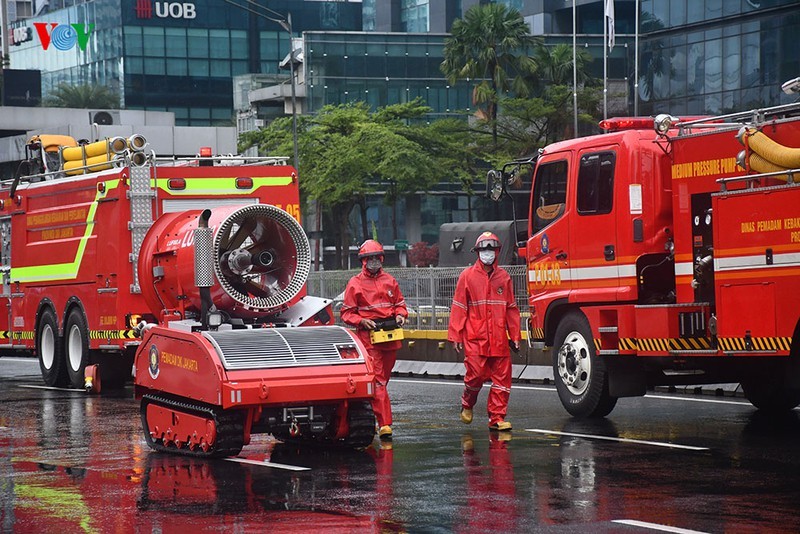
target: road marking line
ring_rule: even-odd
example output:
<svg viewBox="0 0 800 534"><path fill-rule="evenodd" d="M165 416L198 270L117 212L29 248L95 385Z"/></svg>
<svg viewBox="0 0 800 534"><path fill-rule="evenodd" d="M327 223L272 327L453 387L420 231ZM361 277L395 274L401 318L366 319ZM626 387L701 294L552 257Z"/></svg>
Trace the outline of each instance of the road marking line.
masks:
<svg viewBox="0 0 800 534"><path fill-rule="evenodd" d="M646 397L649 398L665 400L677 400L693 402L715 403L720 404L727 404L747 406L752 406L752 404L748 402L736 401L732 401L712 399L705 399L686 397L677 397L662 395L655 395L647 394Z"/></svg>
<svg viewBox="0 0 800 534"><path fill-rule="evenodd" d="M644 398L654 399L680 401L736 405L743 406L752 406L750 402L712 399L702 399L686 397L681 394L674 396L646 394ZM446 385L459 386L463 387L463 382L456 381L450 382L446 382L430 380L391 379L393 382ZM512 390L521 390L544 391L552 392L555 391L555 386L543 387L516 385L512 385Z"/></svg>
<svg viewBox="0 0 800 534"><path fill-rule="evenodd" d="M564 432L539 429L524 429L528 432L585 438L621 442L649 445L671 448L683 449L687 450L700 451L710 450L710 448L675 444L664 442L657 442L653 441L624 438L618 438L606 436Z"/></svg>
<svg viewBox="0 0 800 534"><path fill-rule="evenodd" d="M635 526L655 530L680 534L708 534L702 531L693 530L653 523L634 520L613 520L612 522L631 526Z"/></svg>
<svg viewBox="0 0 800 534"><path fill-rule="evenodd" d="M463 381L446 382L433 380L421 380L399 379L392 378L391 382L420 384L449 385L463 387ZM523 386L513 385L511 390L529 390L555 392L555 386L547 387Z"/></svg>
<svg viewBox="0 0 800 534"><path fill-rule="evenodd" d="M47 390L60 391L77 392L86 393L85 389L69 388L63 388L46 386L34 385L17 385L21 388L40 389Z"/></svg>
<svg viewBox="0 0 800 534"><path fill-rule="evenodd" d="M296 466L285 464L276 463L265 461L260 461L252 460L241 458L225 458L225 460L234 462L275 468L279 469L283 469L293 471L307 471L312 469L306 467Z"/></svg>

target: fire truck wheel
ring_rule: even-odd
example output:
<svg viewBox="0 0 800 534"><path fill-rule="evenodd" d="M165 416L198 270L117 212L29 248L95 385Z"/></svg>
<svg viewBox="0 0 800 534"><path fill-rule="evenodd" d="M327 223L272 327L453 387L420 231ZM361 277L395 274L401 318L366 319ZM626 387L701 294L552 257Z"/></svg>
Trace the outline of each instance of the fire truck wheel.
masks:
<svg viewBox="0 0 800 534"><path fill-rule="evenodd" d="M77 308L72 308L69 313L66 320L65 325L64 351L66 364L70 385L74 388L84 388L84 378L85 369L89 362L89 338L86 318L81 310Z"/></svg>
<svg viewBox="0 0 800 534"><path fill-rule="evenodd" d="M609 396L606 364L596 353L589 323L584 314L573 312L564 316L558 325L555 336L553 362L556 387L561 401L566 410L575 417L603 417L609 414L616 404L617 398Z"/></svg>
<svg viewBox="0 0 800 534"><path fill-rule="evenodd" d="M779 385L770 380L769 377L757 374L754 378L747 380L742 380L741 384L745 396L752 405L765 412L777 413L790 411L800 404L800 390L784 385Z"/></svg>
<svg viewBox="0 0 800 534"><path fill-rule="evenodd" d="M36 347L42 377L46 385L53 387L62 387L66 385L68 378L65 366L65 360L63 354L62 341L58 333L58 324L54 311L48 307L42 310L37 330Z"/></svg>

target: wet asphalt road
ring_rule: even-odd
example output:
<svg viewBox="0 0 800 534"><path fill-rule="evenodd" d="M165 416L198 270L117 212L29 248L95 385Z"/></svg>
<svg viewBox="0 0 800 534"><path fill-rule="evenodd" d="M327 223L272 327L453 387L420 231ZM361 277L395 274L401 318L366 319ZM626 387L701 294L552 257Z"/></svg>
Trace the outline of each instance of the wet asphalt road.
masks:
<svg viewBox="0 0 800 534"><path fill-rule="evenodd" d="M36 361L0 358L0 532L260 532L272 529L303 532L489 532L796 532L800 511L799 412L777 419L764 418L742 398L653 394L641 399L623 399L607 419L589 422L573 420L562 410L553 387L515 383L508 417L515 427L509 441L489 433L483 409L476 409L475 423L467 427L458 420L460 385L456 381L395 377L389 387L395 410L395 438L389 448L376 440L368 450L352 452L296 449L257 434L236 461L191 459L149 452L142 436L137 405L130 388L113 395L91 396L82 393L26 387L41 384ZM477 407L485 407L486 387Z"/></svg>

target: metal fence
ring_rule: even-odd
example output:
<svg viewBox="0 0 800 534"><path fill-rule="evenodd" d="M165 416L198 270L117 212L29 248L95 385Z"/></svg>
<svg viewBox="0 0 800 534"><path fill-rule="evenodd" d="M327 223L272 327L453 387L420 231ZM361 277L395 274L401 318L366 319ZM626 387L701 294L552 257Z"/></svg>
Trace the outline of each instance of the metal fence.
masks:
<svg viewBox="0 0 800 534"><path fill-rule="evenodd" d="M414 328L424 330L442 330L447 328L452 301L458 277L465 268L457 267L435 267L413 268L387 268L386 271L395 277L405 298L409 311L409 318L407 328ZM316 296L332 299L337 323L340 323L339 312L348 280L361 271L355 270L347 271L318 271L310 273L308 281L308 294ZM514 283L516 299L522 313L527 313L526 284L526 267L522 265L504 267L510 274Z"/></svg>

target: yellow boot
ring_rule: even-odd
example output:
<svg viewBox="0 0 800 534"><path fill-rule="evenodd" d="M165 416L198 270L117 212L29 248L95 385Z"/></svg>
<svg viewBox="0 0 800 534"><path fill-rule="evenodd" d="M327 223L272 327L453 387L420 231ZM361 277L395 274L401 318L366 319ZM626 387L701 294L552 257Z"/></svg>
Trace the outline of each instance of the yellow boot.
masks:
<svg viewBox="0 0 800 534"><path fill-rule="evenodd" d="M473 419L473 413L472 409L466 408L462 408L460 415L460 420L461 418L462 423L467 424L471 424L471 423Z"/></svg>
<svg viewBox="0 0 800 534"><path fill-rule="evenodd" d="M490 430L504 431L508 431L512 430L512 425L508 421L501 420L489 426Z"/></svg>
<svg viewBox="0 0 800 534"><path fill-rule="evenodd" d="M391 439L392 437L392 429L389 425L385 425L379 428L379 438L382 439Z"/></svg>

